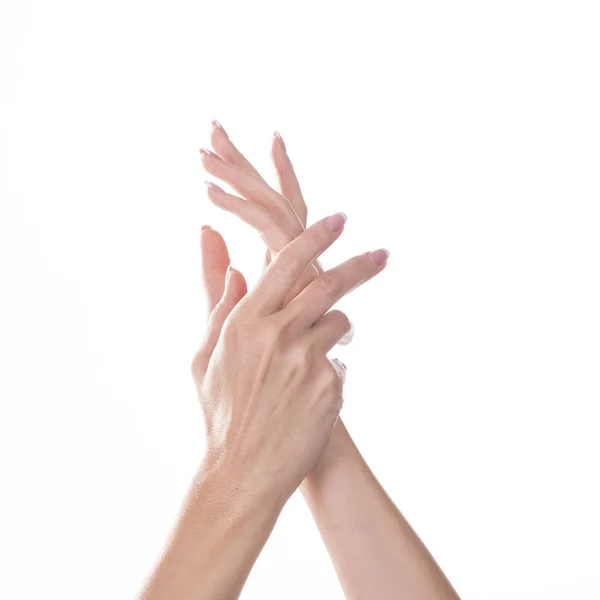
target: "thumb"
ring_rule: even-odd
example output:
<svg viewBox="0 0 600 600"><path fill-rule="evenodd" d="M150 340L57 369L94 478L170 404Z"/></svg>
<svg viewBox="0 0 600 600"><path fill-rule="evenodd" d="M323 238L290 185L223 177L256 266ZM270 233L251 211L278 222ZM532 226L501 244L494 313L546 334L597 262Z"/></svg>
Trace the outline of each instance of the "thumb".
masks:
<svg viewBox="0 0 600 600"><path fill-rule="evenodd" d="M209 362L220 335L224 322L237 304L247 294L247 285L244 277L240 271L229 266L226 273L223 295L210 314L207 330L195 360L196 365L203 373Z"/></svg>
<svg viewBox="0 0 600 600"><path fill-rule="evenodd" d="M230 264L230 259L226 243L220 233L208 226L204 225L201 232L201 238L202 278L207 299L208 313L210 315L223 295L226 271Z"/></svg>

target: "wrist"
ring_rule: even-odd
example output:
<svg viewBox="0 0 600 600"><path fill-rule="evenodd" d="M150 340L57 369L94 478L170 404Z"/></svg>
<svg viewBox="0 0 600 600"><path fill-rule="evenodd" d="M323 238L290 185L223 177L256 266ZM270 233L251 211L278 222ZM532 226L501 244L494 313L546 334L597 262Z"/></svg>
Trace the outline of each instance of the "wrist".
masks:
<svg viewBox="0 0 600 600"><path fill-rule="evenodd" d="M326 482L332 480L339 471L344 469L347 464L355 460L357 449L349 433L341 419L338 419L333 431L329 442L323 453L317 462L309 472L301 484L300 488L304 496L306 496L316 489L320 487Z"/></svg>
<svg viewBox="0 0 600 600"><path fill-rule="evenodd" d="M226 460L208 455L202 462L194 477L193 487L196 492L208 498L215 511L224 512L239 525L250 519L257 524L274 525L287 499L274 492L270 486L266 486L261 483L260 478L253 473L228 464Z"/></svg>

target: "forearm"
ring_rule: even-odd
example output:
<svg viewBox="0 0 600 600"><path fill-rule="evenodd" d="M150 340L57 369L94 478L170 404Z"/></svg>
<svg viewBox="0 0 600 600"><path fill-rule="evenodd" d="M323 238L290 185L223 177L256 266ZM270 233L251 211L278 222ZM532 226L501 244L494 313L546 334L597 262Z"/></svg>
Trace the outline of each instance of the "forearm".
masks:
<svg viewBox="0 0 600 600"><path fill-rule="evenodd" d="M199 471L191 486L186 498L178 521L156 568L141 594L138 600L230 600L238 597L252 567L273 528L281 509L278 504L252 490L235 478L218 471L212 471L203 466Z"/></svg>
<svg viewBox="0 0 600 600"><path fill-rule="evenodd" d="M330 555L346 596L350 600L390 599L456 600L458 596L424 545L381 486L365 462L342 422L338 421L328 446L321 458L305 479L300 488L310 508Z"/></svg>

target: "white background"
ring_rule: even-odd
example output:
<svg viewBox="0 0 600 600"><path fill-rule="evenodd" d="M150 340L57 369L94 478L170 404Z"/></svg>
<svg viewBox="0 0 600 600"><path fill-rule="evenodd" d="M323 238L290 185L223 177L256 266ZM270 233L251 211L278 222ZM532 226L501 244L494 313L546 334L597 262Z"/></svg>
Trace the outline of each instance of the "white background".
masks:
<svg viewBox="0 0 600 600"><path fill-rule="evenodd" d="M0 16L0 288L0 487L0 597L15 600L41 598L80 599L133 598L157 556L202 452L202 427L189 367L203 330L205 308L200 281L199 230L207 222L224 233L235 265L255 281L264 250L257 234L208 203L198 148L209 145L210 120L216 117L259 170L276 183L268 152L274 128L282 132L309 205L309 221L342 209L350 217L343 237L324 257L326 267L366 250L387 246L392 254L386 271L341 303L357 327L353 345L338 352L349 367L344 419L370 465L465 599L600 599L599 441L597 408L600 397L600 109L600 21L596 2L572 1L251 2L3 1ZM244 598L342 598L332 567L300 495L292 497L246 586Z"/></svg>

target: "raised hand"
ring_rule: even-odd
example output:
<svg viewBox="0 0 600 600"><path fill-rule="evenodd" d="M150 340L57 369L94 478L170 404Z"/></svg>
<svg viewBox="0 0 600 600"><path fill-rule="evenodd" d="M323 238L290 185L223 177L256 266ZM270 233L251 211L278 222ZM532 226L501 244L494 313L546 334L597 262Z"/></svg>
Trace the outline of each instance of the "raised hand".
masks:
<svg viewBox="0 0 600 600"><path fill-rule="evenodd" d="M281 193L274 190L235 146L219 122L212 121L211 143L216 153L206 149L200 151L205 169L211 174L223 180L240 193L242 197L229 194L213 183L207 182L209 199L217 206L235 214L259 232L267 247L265 261L266 265L278 251L306 228L307 208L291 162L288 156L282 139L277 133L274 137L271 156L273 161L281 189ZM322 272L322 267L316 260L299 279L292 289L284 304L296 295L311 281Z"/></svg>
<svg viewBox="0 0 600 600"><path fill-rule="evenodd" d="M225 472L252 496L284 502L300 483L319 457L328 441L342 405L343 365L328 359L326 354L350 329L349 321L342 312L329 309L343 296L386 268L387 251L381 250L356 256L317 277L283 308L283 301L300 276L343 231L345 217L337 214L320 220L282 249L268 266L254 289L244 295L245 285L238 270L230 268L223 295L213 310L205 339L193 362L193 373L204 411L206 424L206 468Z"/></svg>

